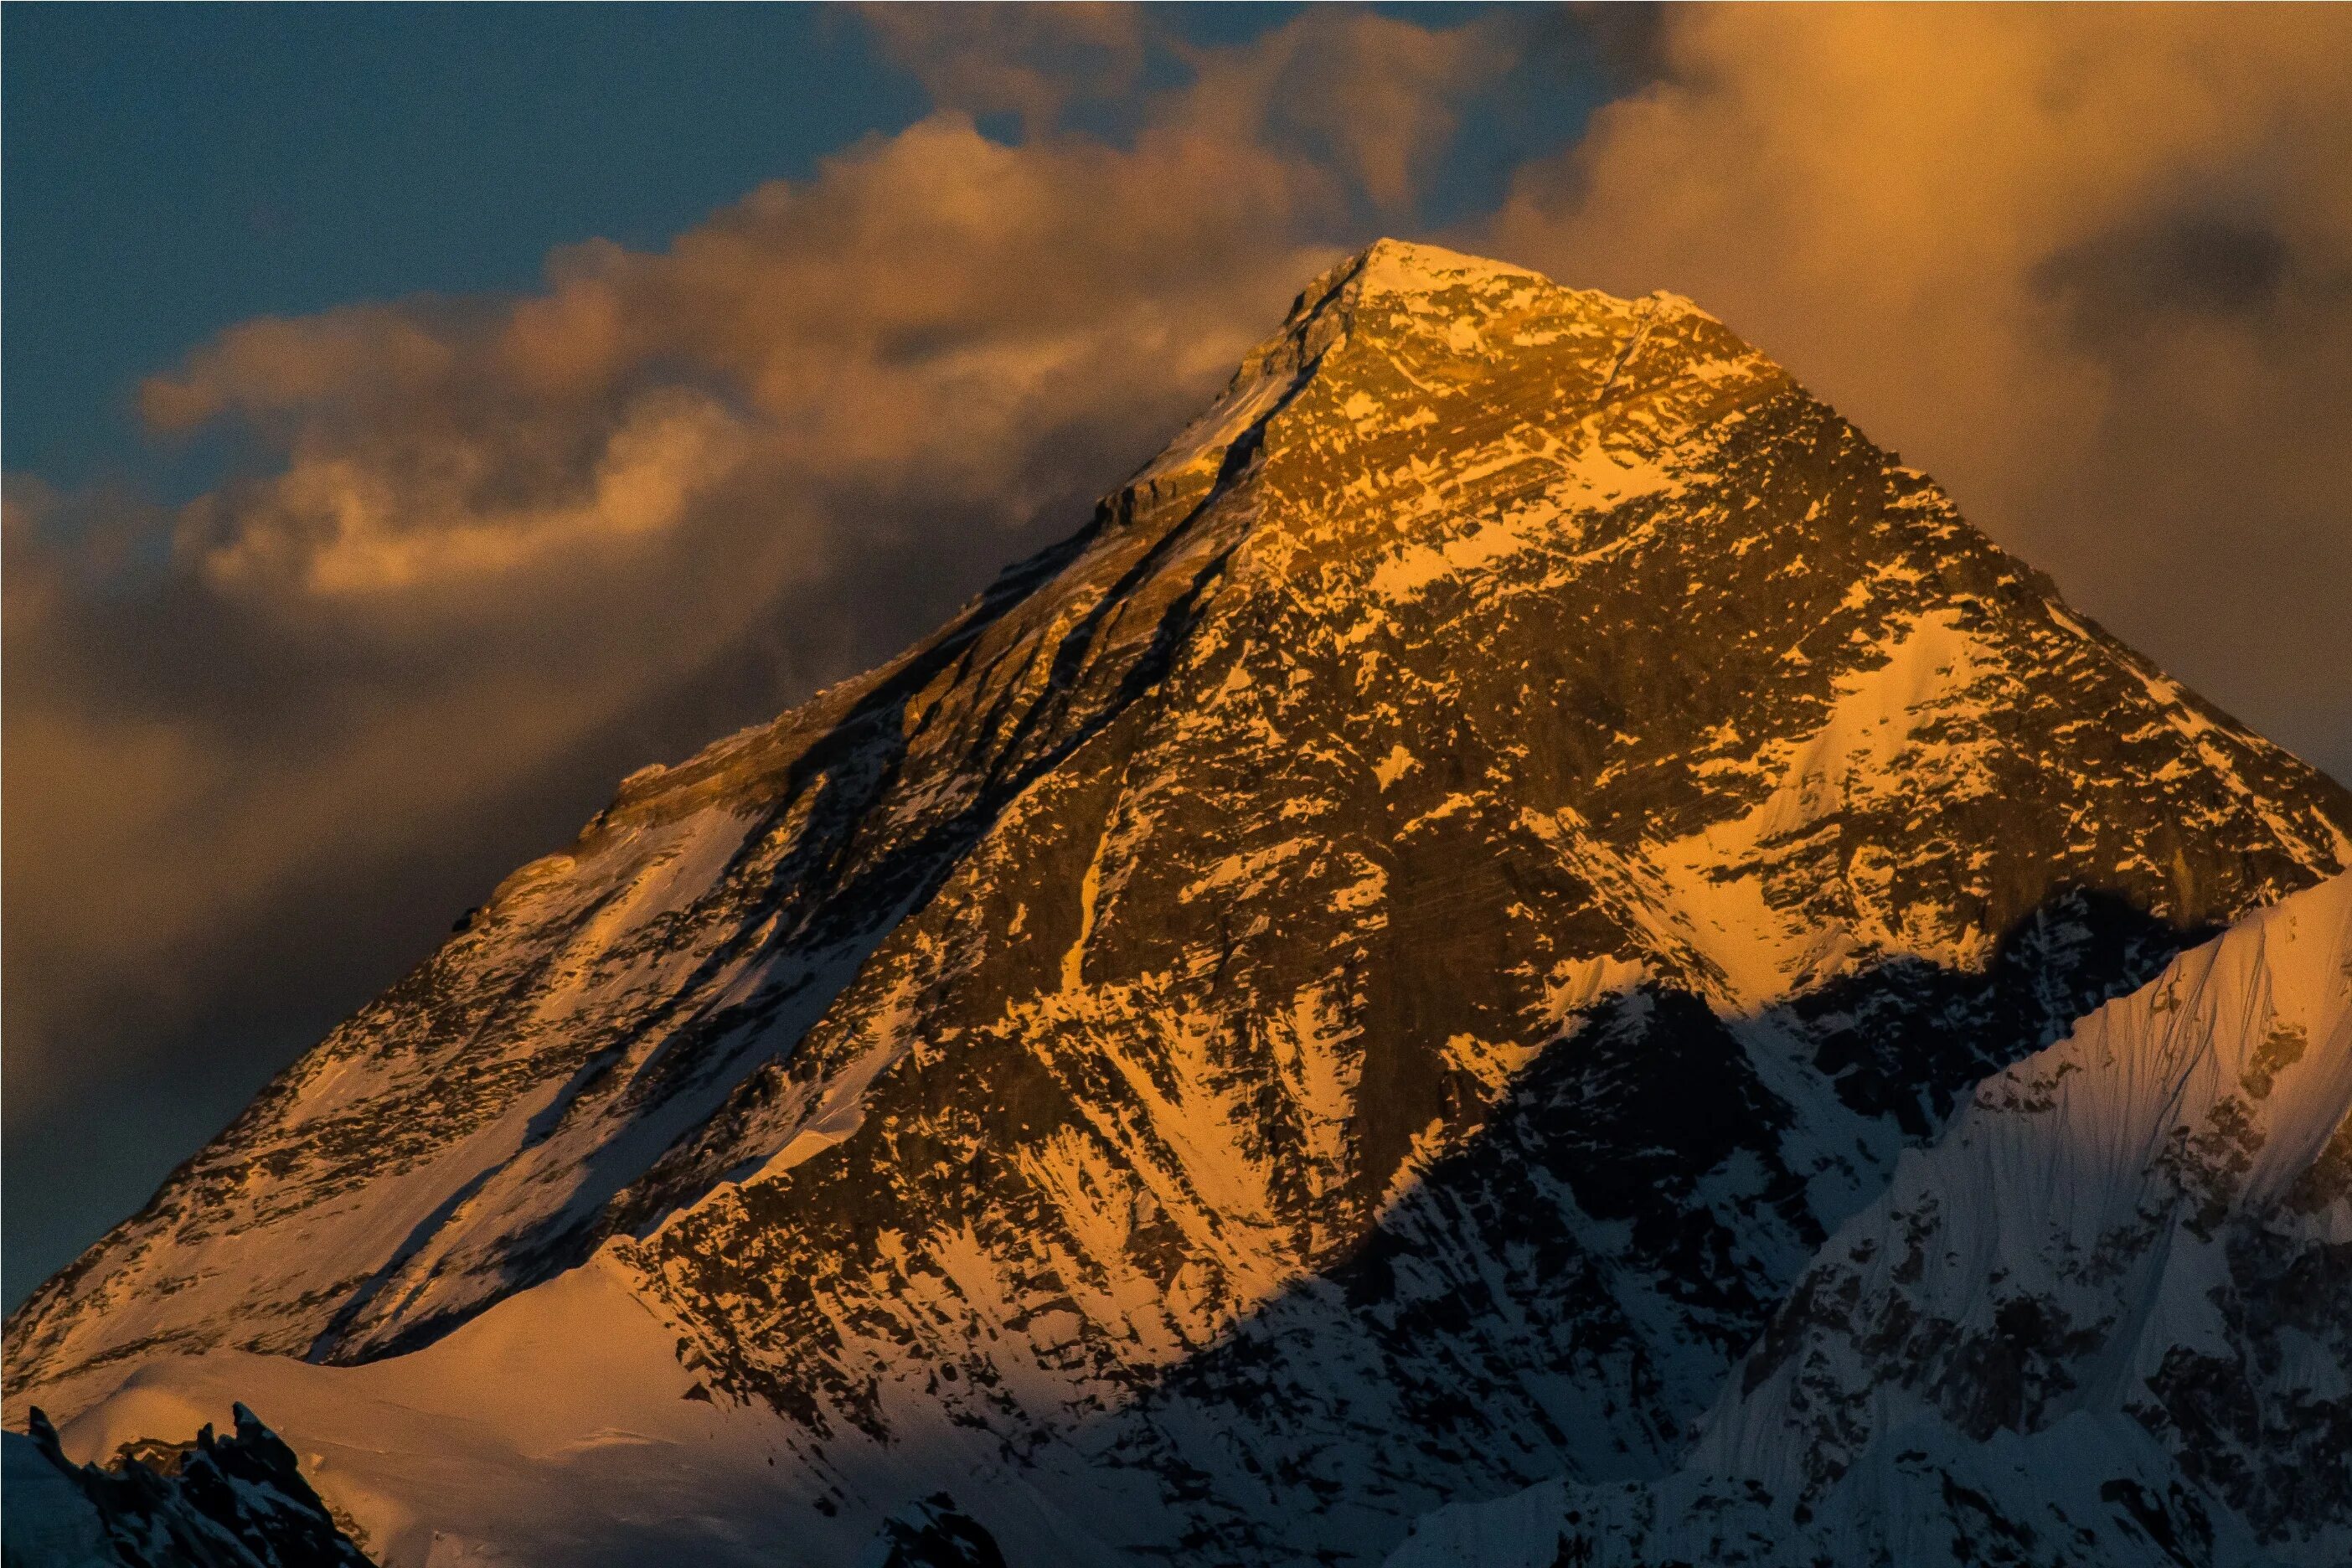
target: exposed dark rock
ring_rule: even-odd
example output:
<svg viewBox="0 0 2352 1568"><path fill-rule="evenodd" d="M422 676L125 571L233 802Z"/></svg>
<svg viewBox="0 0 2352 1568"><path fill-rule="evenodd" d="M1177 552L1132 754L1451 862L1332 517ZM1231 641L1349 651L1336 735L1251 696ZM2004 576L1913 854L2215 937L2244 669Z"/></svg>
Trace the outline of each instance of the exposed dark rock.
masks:
<svg viewBox="0 0 2352 1568"><path fill-rule="evenodd" d="M7 1568L374 1568L303 1478L292 1450L240 1404L233 1435L222 1439L206 1425L191 1446L145 1443L109 1466L76 1466L65 1458L49 1418L37 1407L29 1411L26 1435L5 1435L11 1455L5 1531ZM63 1490L43 1480L43 1470L69 1483ZM95 1525L77 1542L69 1533L76 1525Z"/></svg>

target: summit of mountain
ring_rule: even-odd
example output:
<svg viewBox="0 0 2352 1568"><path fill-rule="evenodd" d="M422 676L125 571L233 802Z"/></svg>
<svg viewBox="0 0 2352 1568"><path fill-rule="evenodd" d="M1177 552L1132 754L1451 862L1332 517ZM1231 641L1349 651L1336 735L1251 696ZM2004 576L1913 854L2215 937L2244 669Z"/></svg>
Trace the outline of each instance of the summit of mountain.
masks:
<svg viewBox="0 0 2352 1568"><path fill-rule="evenodd" d="M383 1544L435 1529L523 1563L600 1560L556 1526L572 1494L614 1560L853 1561L939 1494L1012 1561L1377 1562L1421 1511L1562 1476L1598 1483L1662 1476L1826 1237L1871 1204L1973 1089L2223 925L2346 868L2352 795L2165 678L1967 524L1936 483L1874 446L1714 317L1667 294L1626 301L1432 247L1382 241L1317 279L1217 400L1062 544L1022 564L898 659L677 765L636 773L570 848L519 870L435 956L300 1059L152 1200L10 1320L9 1408L34 1395L91 1446L234 1389L326 1465L316 1484ZM626 1357L606 1407L568 1392L562 1417L513 1411L588 1352ZM602 1432L641 1433L668 1481L656 1507ZM467 1422L463 1478L420 1456Z"/></svg>

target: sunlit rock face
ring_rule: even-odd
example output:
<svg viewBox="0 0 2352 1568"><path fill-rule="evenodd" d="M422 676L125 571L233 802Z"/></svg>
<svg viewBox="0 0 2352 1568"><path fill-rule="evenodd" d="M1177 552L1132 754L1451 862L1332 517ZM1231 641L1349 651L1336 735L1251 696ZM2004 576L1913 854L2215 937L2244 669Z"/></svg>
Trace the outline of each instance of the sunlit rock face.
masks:
<svg viewBox="0 0 2352 1568"><path fill-rule="evenodd" d="M138 1396L261 1375L287 1432L312 1388L322 1490L415 1531L436 1505L512 1561L592 1562L546 1546L551 1498L571 1486L622 1563L689 1546L705 1562L858 1562L937 1493L1006 1562L1373 1563L1426 1510L1540 1483L1659 1478L1829 1237L1873 1204L1973 1090L2219 927L2345 868L2352 796L2162 677L1962 521L1950 501L1687 300L1613 299L1437 249L1383 242L1317 279L1217 403L1061 547L1013 569L929 643L680 766L637 774L569 851L518 871L433 959L301 1060L153 1201L10 1321L9 1388L113 1434ZM422 1411L456 1380L478 1389L486 1457L463 1506L368 1452L340 1388ZM595 1323L649 1352L571 1439L490 1431ZM667 1509L614 1501L610 1432L634 1433L675 1479Z"/></svg>

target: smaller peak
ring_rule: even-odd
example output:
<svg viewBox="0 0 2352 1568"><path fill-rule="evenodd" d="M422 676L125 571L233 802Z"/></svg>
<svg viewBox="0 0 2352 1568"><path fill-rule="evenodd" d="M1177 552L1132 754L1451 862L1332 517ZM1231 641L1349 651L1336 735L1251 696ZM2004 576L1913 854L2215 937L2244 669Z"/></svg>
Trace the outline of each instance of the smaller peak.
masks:
<svg viewBox="0 0 2352 1568"><path fill-rule="evenodd" d="M1423 243L1384 237L1338 262L1310 281L1293 305L1292 321L1313 316L1328 303L1371 298L1414 299L1462 285L1507 281L1515 285L1551 286L1549 279L1531 270Z"/></svg>
<svg viewBox="0 0 2352 1568"><path fill-rule="evenodd" d="M1542 282L1541 275L1492 259L1476 257L1428 244L1383 237L1360 253L1351 269L1366 294L1421 294L1461 284L1506 279Z"/></svg>
<svg viewBox="0 0 2352 1568"><path fill-rule="evenodd" d="M1643 298L1641 302L1649 304L1654 313L1671 317L1688 316L1720 324L1720 320L1686 296L1665 289L1654 289Z"/></svg>

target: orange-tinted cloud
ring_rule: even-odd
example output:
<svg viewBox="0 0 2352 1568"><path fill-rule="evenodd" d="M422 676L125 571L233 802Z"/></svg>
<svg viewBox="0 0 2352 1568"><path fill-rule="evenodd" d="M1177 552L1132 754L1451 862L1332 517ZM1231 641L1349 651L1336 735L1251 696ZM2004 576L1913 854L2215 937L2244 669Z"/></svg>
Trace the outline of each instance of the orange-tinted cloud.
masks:
<svg viewBox="0 0 2352 1568"><path fill-rule="evenodd" d="M1456 127L1462 100L1504 74L1527 39L1526 31L1507 18L1491 17L1447 31L1432 31L1370 12L1334 8L1272 34L1248 48L1182 50L1200 74L1196 85L1175 106L1192 124L1220 134L1297 149L1345 173L1373 206L1385 216L1404 212L1423 184L1430 162Z"/></svg>
<svg viewBox="0 0 2352 1568"><path fill-rule="evenodd" d="M1100 420L1107 398L1165 399L1168 385L1205 386L1266 306L1311 258L1294 239L1299 219L1332 198L1328 177L1242 141L1177 127L1147 131L1129 151L1078 138L1008 148L986 140L961 115L944 114L832 162L813 184L767 185L655 256L593 242L553 256L544 295L470 309L379 307L236 327L144 390L150 417L173 427L234 417L283 443L284 469L208 498L184 519L181 548L220 581L339 598L535 570L546 556L674 531L730 476L764 463L829 482L880 481L917 466L950 495L1002 496L1041 432L1071 419Z"/></svg>
<svg viewBox="0 0 2352 1568"><path fill-rule="evenodd" d="M2343 584L2352 581L2352 512L2338 470L2352 411L2352 13L2337 7L1675 7L1653 42L1659 79L1601 110L1580 146L1519 174L1511 203L1479 236L1500 252L1571 280L1627 291L1665 286L1702 300L1885 443L1947 481L1972 518L2057 576L2084 605L2219 699L2341 771L2352 766L2352 637L2344 636Z"/></svg>
<svg viewBox="0 0 2352 1568"><path fill-rule="evenodd" d="M1133 5L1081 3L1042 5L975 0L968 4L877 4L860 6L861 14L887 56L915 73L937 105L977 116L1014 113L1033 138L1053 131L1073 100L1116 100L1132 92L1144 70L1149 15Z"/></svg>

